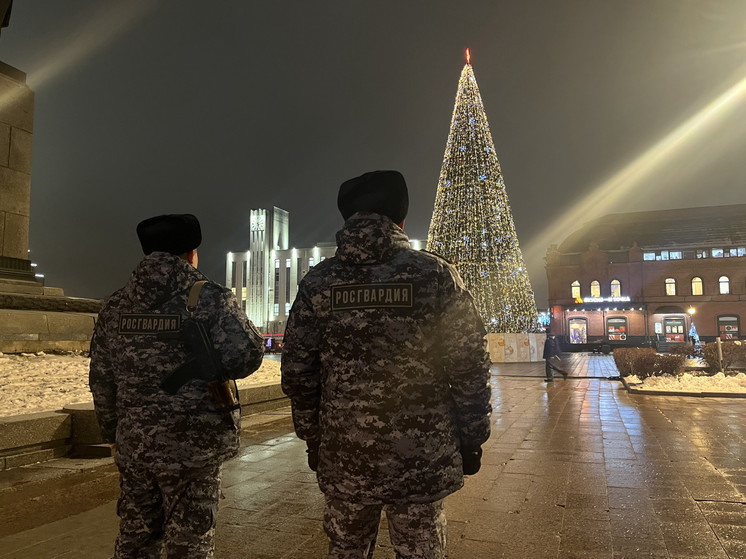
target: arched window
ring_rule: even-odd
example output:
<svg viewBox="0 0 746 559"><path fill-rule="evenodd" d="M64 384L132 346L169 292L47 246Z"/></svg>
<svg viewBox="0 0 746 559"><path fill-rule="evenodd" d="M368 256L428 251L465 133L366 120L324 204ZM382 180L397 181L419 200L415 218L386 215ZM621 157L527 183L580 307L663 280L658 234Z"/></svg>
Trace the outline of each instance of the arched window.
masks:
<svg viewBox="0 0 746 559"><path fill-rule="evenodd" d="M611 297L621 297L621 284L619 280L612 280L610 285Z"/></svg>
<svg viewBox="0 0 746 559"><path fill-rule="evenodd" d="M590 291L591 297L601 297L600 287L600 283L598 281L594 280L593 282L592 280L590 287Z"/></svg>
<svg viewBox="0 0 746 559"><path fill-rule="evenodd" d="M666 278L665 283L665 285L666 295L671 296L675 296L676 294L676 280L673 278Z"/></svg>
<svg viewBox="0 0 746 559"><path fill-rule="evenodd" d="M691 281L691 295L703 295L703 283L701 277L694 277Z"/></svg>
<svg viewBox="0 0 746 559"><path fill-rule="evenodd" d="M730 292L729 279L727 276L721 276L719 279L719 290L720 294L729 294Z"/></svg>
<svg viewBox="0 0 746 559"><path fill-rule="evenodd" d="M573 299L577 299L581 297L580 290L580 285L579 281L575 280L571 285L571 296Z"/></svg>

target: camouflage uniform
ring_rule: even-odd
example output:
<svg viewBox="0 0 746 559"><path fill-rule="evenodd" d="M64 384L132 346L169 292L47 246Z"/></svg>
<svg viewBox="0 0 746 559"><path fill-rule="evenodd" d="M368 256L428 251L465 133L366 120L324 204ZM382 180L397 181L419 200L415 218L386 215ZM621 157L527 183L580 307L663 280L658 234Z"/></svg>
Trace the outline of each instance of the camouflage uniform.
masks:
<svg viewBox="0 0 746 559"><path fill-rule="evenodd" d="M107 300L99 315L91 343L90 385L104 441L117 444L116 461L121 473L122 494L119 501L120 530L115 549L115 557L159 557L164 541L170 557L212 557L214 525L220 484L220 468L223 461L236 453L239 441L240 411L219 412L204 380L190 380L173 396L159 388L165 376L187 360L187 351L180 341L161 339L155 334L169 329L175 315L180 321L187 317L186 300L193 283L207 278L185 261L166 252L153 252L140 262L126 285ZM262 338L243 313L229 290L214 283L207 283L201 292L195 318L205 323L222 365L232 378L244 378L260 366L263 354ZM153 320L153 315L164 318L161 322Z"/></svg>
<svg viewBox="0 0 746 559"><path fill-rule="evenodd" d="M422 504L420 516L430 517L429 541L444 540L441 499L464 485L460 448L479 447L490 435L489 359L485 351L484 329L470 297L454 267L435 255L411 250L406 234L387 217L378 214L359 212L350 217L337 235L337 255L318 264L304 277L288 320L282 363L282 388L291 399L295 429L300 438L309 441L320 440L318 483L328 499L326 530L331 540L330 557L358 557L370 540L370 529L361 527L357 552L346 552L352 524L333 521L345 516L344 506L372 505L374 513L360 513L376 519L383 505L392 510L411 504ZM400 523L411 542L423 528L416 521ZM436 552L421 557L440 557Z"/></svg>

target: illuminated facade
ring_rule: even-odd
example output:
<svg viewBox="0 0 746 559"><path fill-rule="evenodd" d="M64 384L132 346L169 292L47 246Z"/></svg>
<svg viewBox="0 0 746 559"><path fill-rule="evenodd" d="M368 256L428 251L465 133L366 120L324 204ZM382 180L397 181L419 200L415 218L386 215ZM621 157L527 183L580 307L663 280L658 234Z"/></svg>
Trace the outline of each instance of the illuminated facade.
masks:
<svg viewBox="0 0 746 559"><path fill-rule="evenodd" d="M232 290L249 319L265 334L282 334L300 282L311 267L336 254L336 242L320 242L310 248L289 248L289 212L273 206L271 210L251 209L250 216L249 250L244 252L228 252L226 262L226 286ZM420 250L421 241L411 240L413 248Z"/></svg>
<svg viewBox="0 0 746 559"><path fill-rule="evenodd" d="M742 321L746 316L746 204L739 205L613 214L588 222L567 237L559 246L553 245L547 250L546 265L552 331L560 337L566 349L585 350L601 346L639 346L650 345L665 349L671 345L689 343L693 324L702 341L743 339L744 335Z"/></svg>
<svg viewBox="0 0 746 559"><path fill-rule="evenodd" d="M298 249L289 247L289 212L274 206L271 210L261 209L251 209L250 216L249 250L245 252L232 252L227 254L226 269L226 286L232 290L251 321L265 334L282 334L286 320L297 292L297 286L302 278L313 265L335 254L336 248L335 243L320 243L311 248Z"/></svg>

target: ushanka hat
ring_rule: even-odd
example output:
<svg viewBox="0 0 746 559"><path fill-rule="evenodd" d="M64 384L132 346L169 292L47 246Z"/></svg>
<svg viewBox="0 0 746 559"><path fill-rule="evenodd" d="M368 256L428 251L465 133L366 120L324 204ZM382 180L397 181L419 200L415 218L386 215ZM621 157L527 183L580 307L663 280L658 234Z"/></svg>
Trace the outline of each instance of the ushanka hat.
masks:
<svg viewBox="0 0 746 559"><path fill-rule="evenodd" d="M396 224L403 223L408 211L408 192L405 180L400 172L392 170L369 172L344 182L340 187L338 195L338 207L345 221L356 212L370 212L388 216Z"/></svg>
<svg viewBox="0 0 746 559"><path fill-rule="evenodd" d="M165 252L177 255L186 253L197 248L200 244L202 239L200 225L198 220L193 214L169 214L152 217L141 222L137 226L137 232L144 254L148 255L155 251Z"/></svg>

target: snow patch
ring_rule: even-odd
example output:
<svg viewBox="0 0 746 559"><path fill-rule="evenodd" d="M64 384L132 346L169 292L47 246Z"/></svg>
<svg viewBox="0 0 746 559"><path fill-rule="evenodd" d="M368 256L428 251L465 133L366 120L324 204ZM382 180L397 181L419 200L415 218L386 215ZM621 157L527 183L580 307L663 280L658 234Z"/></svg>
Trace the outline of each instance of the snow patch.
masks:
<svg viewBox="0 0 746 559"><path fill-rule="evenodd" d="M649 377L642 381L635 375L624 377L627 384L638 390L650 390L674 392L711 392L734 393L746 393L746 374L742 373L725 375L722 371L712 376L686 373L680 376L675 376L667 374Z"/></svg>
<svg viewBox="0 0 746 559"><path fill-rule="evenodd" d="M0 354L0 417L30 413L43 412L59 410L70 404L92 402L92 397L88 385L88 378L90 359L79 355L57 355L40 353ZM265 359L260 369L245 379L238 380L237 385L241 388L263 384L274 384L280 382L280 362Z"/></svg>

